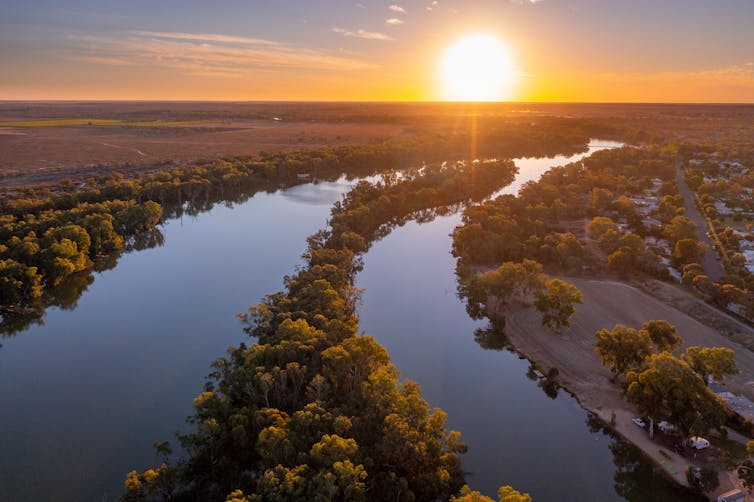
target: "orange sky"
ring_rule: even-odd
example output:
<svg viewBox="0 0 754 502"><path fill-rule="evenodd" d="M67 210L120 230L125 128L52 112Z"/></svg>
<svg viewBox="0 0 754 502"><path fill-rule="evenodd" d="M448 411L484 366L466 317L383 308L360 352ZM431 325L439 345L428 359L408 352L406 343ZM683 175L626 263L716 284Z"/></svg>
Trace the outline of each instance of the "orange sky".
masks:
<svg viewBox="0 0 754 502"><path fill-rule="evenodd" d="M592 0L498 0L374 2L291 0L287 2L220 0L211 4L176 0L117 2L109 0L29 0L4 6L0 26L0 99L351 100L434 100L452 97L442 92L447 83L439 77L443 52L458 38L485 32L504 43L515 68L514 83L495 95L519 101L662 102L754 102L754 10L748 0L682 0L615 2ZM491 58L489 67L501 64Z"/></svg>

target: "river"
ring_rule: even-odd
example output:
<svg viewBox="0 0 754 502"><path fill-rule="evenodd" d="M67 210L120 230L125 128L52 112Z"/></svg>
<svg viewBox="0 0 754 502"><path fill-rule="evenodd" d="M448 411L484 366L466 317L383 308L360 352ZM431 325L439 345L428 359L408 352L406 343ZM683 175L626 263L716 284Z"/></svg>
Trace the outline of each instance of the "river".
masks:
<svg viewBox="0 0 754 502"><path fill-rule="evenodd" d="M126 472L156 463L151 444L171 437L182 426L212 361L245 338L234 316L266 294L281 289L283 276L293 271L309 235L325 225L331 206L352 184L343 179L336 182L303 185L270 194L261 193L236 206L218 205L200 216L167 221L163 226L164 246L123 255L116 268L95 274L95 279L71 310L49 309L43 323L2 341L0 362L0 500L116 500ZM424 224L408 223L371 247L356 285L366 288L361 327L384 344L403 375L420 383L425 399L449 413L449 427L461 431L471 450L464 459L471 486L492 495L500 484L510 484L542 500L618 500L615 460L623 466L620 485L643 494L669 489L634 452L601 433L590 432L586 415L573 398L562 392L553 400L527 374L528 362L508 351L486 350L474 341L474 331L484 324L470 319L456 296L449 235L460 217L452 214ZM523 182L538 178L547 168L582 157L516 160L521 173L505 191L514 194Z"/></svg>

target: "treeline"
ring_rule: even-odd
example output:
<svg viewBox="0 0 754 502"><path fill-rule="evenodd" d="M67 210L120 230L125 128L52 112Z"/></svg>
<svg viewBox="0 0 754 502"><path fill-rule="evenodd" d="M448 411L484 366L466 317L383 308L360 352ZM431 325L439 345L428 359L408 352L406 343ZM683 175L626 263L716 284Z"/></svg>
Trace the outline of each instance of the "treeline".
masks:
<svg viewBox="0 0 754 502"><path fill-rule="evenodd" d="M260 190L270 191L315 179L333 179L346 172L353 176L368 175L395 165L403 149L382 144L316 149L262 155L258 157L215 161L158 172L137 174L127 179L120 173L78 181L68 180L55 185L43 185L5 189L0 204L0 306L3 311L2 328L6 333L21 329L43 316L43 305L60 303L57 298L42 298L43 292L52 290L77 274L92 270L97 261L125 249L138 249L160 243L162 238L156 227L163 219L187 212L192 215L210 209L218 201L241 202Z"/></svg>
<svg viewBox="0 0 754 502"><path fill-rule="evenodd" d="M125 249L141 248L161 241L156 226L166 218L209 210L217 201L242 202L260 190L270 191L313 180L334 179L346 173L349 177L367 176L378 172L436 161L454 162L469 155L469 138L465 135L418 135L399 140L363 145L329 147L263 154L253 157L210 161L163 171L135 174L127 178L117 172L101 177L82 180L67 180L58 184L4 188L0 194L0 304L4 316L0 326L5 332L21 329L43 315L44 304L55 304L58 300L43 298L43 294L77 274L89 272L97 261ZM563 149L584 149L588 138L570 132L530 127L484 144L500 158L518 155L537 155L557 152ZM422 192L419 197L433 197L431 192ZM452 187L436 187L446 191Z"/></svg>
<svg viewBox="0 0 754 502"><path fill-rule="evenodd" d="M161 499L184 500L354 500L446 500L464 485L459 456L466 449L457 433L444 429L445 413L427 406L415 383L398 381L399 375L385 351L372 337L357 335L359 291L354 287L354 275L362 268L359 257L386 227L424 210L486 196L512 179L515 168L510 161L423 168L422 172L400 179L391 175L376 183L361 182L333 208L330 228L310 236L303 269L285 280L285 291L270 295L241 318L257 343L230 348L229 355L215 362L212 376L194 402L195 412L189 420L195 430L179 437L187 458L138 473L128 473L124 500ZM159 450L167 453L168 447L161 443Z"/></svg>
<svg viewBox="0 0 754 502"><path fill-rule="evenodd" d="M607 265L607 259L585 246L586 218L605 217L612 241L603 243L608 254L621 250L615 258L615 268L625 270L638 268L661 275L660 258L645 247L644 237L652 235L665 236L665 229L645 225L634 204L627 196L651 186L651 179L659 177L664 183L660 194L673 193L673 150L652 146L644 148L624 148L599 151L579 162L550 169L539 181L525 184L517 196L508 195L470 207L464 212L463 223L454 232L453 253L459 260L460 271L464 273L476 265L496 265L506 262L521 262L524 258L534 260L553 270L574 273ZM677 215L677 200L666 201L668 217ZM604 214L624 222L625 231L619 231L619 226Z"/></svg>

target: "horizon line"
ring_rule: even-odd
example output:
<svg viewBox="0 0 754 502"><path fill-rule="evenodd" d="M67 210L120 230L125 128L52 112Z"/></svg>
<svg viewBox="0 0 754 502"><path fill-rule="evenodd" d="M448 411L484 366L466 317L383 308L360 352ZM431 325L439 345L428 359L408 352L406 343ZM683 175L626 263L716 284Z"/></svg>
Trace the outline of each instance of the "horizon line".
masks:
<svg viewBox="0 0 754 502"><path fill-rule="evenodd" d="M123 99L119 98L105 99L42 98L34 99L10 99L0 98L0 103L201 103L272 104L277 103L286 104L451 104L466 105L470 104L481 105L528 104L568 104L613 105L715 105L748 106L754 105L754 100L750 101L562 101L552 100L530 101L468 101L446 100L338 100L252 99L248 100L226 99L158 99L153 98L141 99Z"/></svg>

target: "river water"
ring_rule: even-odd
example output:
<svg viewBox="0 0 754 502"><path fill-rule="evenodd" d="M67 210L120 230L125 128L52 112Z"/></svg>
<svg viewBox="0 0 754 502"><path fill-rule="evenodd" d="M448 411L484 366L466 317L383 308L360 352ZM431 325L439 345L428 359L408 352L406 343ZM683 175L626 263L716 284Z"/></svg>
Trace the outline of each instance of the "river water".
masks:
<svg viewBox="0 0 754 502"><path fill-rule="evenodd" d="M164 246L123 255L115 268L98 274L72 310L49 309L43 323L2 341L0 352L0 501L42 500L81 501L117 500L126 471L155 464L152 443L173 437L191 411L192 398L200 391L211 362L245 338L234 316L267 294L281 289L283 275L292 273L305 246L305 238L325 225L331 206L352 184L343 179L336 182L304 185L270 194L261 193L236 206L219 205L200 216L167 221L163 226ZM361 327L384 344L403 375L419 383L428 402L447 411L449 426L460 431L471 449L464 459L471 486L493 495L500 484L510 484L533 495L536 500L621 500L619 493L658 494L669 489L633 451L600 432L590 432L586 413L563 391L553 400L527 375L528 363L509 351L485 350L474 340L474 331L485 324L470 319L455 294L454 261L450 255L450 233L460 220L453 214L424 224L408 223L371 247L356 285L366 288ZM515 193L523 182L538 178L546 169L581 157L516 160L521 172L506 193Z"/></svg>

